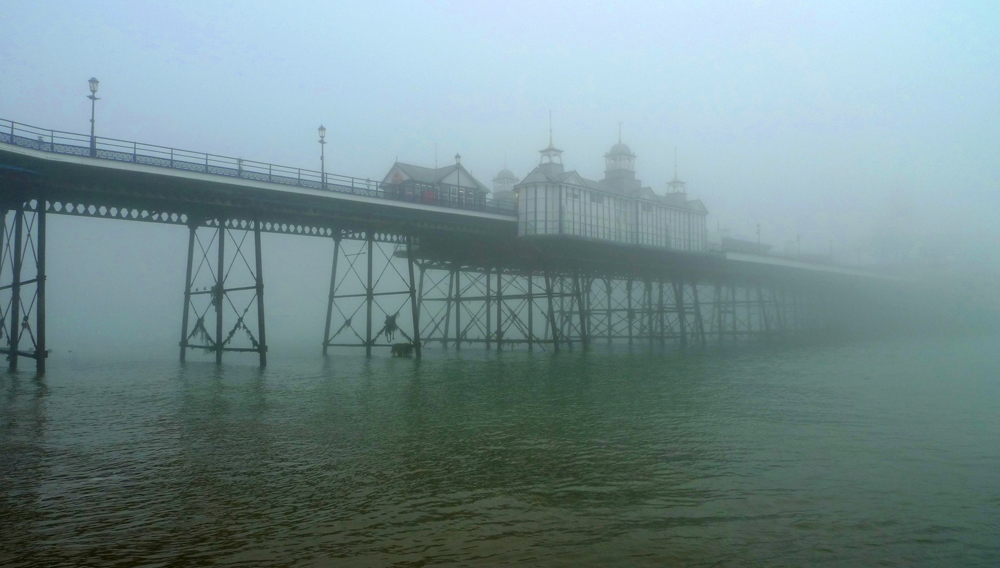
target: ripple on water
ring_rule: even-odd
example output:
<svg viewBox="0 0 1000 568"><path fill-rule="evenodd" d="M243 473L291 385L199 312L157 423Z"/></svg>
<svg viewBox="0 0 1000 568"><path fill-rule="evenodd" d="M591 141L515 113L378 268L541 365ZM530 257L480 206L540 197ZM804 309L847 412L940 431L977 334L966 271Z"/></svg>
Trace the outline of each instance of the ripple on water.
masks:
<svg viewBox="0 0 1000 568"><path fill-rule="evenodd" d="M23 373L0 375L0 565L105 565L490 565L508 562L546 566L667 565L839 565L847 564L997 565L1000 558L995 528L1000 525L1000 364L994 354L995 338L888 340L865 344L759 348L702 355L613 352L489 355L464 351L461 357L434 353L422 362L358 358L350 353L325 360L274 360L268 369L200 364L53 361L44 381Z"/></svg>

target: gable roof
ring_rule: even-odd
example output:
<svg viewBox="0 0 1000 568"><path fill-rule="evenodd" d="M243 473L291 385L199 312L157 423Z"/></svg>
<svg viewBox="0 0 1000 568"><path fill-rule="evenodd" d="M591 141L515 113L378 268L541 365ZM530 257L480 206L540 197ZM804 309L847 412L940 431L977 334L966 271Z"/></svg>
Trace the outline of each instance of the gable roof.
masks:
<svg viewBox="0 0 1000 568"><path fill-rule="evenodd" d="M439 184L446 178L457 170L460 170L462 177L462 186L469 187L463 182L470 181L476 189L486 192L488 188L480 182L460 164L455 164L439 168L429 168L400 162L396 162L387 174L382 183L393 183L391 180L395 171L399 171L408 178L421 183L432 184Z"/></svg>

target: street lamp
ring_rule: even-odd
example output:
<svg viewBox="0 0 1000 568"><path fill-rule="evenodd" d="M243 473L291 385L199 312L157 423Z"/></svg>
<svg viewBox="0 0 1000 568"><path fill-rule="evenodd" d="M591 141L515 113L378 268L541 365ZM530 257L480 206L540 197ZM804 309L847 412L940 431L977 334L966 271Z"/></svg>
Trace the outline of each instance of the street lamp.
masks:
<svg viewBox="0 0 1000 568"><path fill-rule="evenodd" d="M95 120L96 100L100 100L96 95L99 85L99 81L93 77L89 80L89 88L92 94L87 97L92 101L91 131L90 146L90 153L91 157L97 157L97 150L95 134Z"/></svg>
<svg viewBox="0 0 1000 568"><path fill-rule="evenodd" d="M322 125L318 126L319 143L321 146L321 187L324 191L326 189L325 166L325 143L326 128Z"/></svg>

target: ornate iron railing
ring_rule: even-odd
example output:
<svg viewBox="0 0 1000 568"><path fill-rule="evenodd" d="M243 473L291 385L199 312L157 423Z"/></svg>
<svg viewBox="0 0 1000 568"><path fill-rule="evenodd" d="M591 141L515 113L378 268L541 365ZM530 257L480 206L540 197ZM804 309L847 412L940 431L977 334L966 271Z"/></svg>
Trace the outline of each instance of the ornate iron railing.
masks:
<svg viewBox="0 0 1000 568"><path fill-rule="evenodd" d="M0 142L47 152L126 162L241 179L273 183L398 201L417 203L441 207L484 212L512 216L516 215L516 206L508 202L487 199L480 202L460 201L445 196L422 193L418 196L408 196L385 187L378 181L353 177L298 168L123 140L40 128L0 118Z"/></svg>

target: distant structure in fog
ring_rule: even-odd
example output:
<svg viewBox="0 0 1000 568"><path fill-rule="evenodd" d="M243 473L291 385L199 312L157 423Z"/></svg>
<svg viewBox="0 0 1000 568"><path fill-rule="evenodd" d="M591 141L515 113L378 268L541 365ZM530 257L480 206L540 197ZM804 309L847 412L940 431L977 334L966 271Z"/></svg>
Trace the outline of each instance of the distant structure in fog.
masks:
<svg viewBox="0 0 1000 568"><path fill-rule="evenodd" d="M503 202L516 203L516 197L514 189L519 180L515 174L505 164L504 168L493 178L493 196L494 200Z"/></svg>
<svg viewBox="0 0 1000 568"><path fill-rule="evenodd" d="M517 198L519 236L560 235L688 251L701 251L707 248L706 209L700 200L687 200L685 183L677 177L675 153L675 178L667 184L667 192L661 196L636 178L635 162L636 156L620 139L605 155L605 177L599 181L586 179L574 171L565 171L561 157L562 151L554 146L550 127L549 145L541 150L539 165L514 187Z"/></svg>

